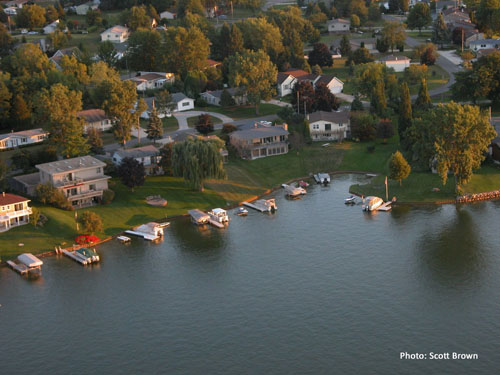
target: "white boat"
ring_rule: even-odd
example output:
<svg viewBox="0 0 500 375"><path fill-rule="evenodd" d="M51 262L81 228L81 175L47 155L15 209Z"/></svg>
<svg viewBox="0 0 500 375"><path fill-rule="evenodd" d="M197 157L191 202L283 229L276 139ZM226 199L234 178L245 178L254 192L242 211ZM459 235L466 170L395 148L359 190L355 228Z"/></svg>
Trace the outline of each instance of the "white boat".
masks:
<svg viewBox="0 0 500 375"><path fill-rule="evenodd" d="M243 207L238 207L240 208L236 211L236 215L240 216L244 216L248 215L248 210L247 210Z"/></svg>
<svg viewBox="0 0 500 375"><path fill-rule="evenodd" d="M300 187L295 187L291 185L286 185L284 186L285 190L285 193L288 197L295 198L299 197L301 195L305 195L307 192L304 188Z"/></svg>
<svg viewBox="0 0 500 375"><path fill-rule="evenodd" d="M356 202L356 196L352 195L349 197L345 198L345 204L355 204Z"/></svg>
<svg viewBox="0 0 500 375"><path fill-rule="evenodd" d="M212 220L221 223L229 222L229 218L226 211L220 208L216 208L211 211L208 212L208 214Z"/></svg>
<svg viewBox="0 0 500 375"><path fill-rule="evenodd" d="M325 184L325 185L330 183L330 175L326 173L318 173L313 175L314 178L318 184Z"/></svg>
<svg viewBox="0 0 500 375"><path fill-rule="evenodd" d="M118 235L117 240L123 243L127 243L131 241L131 239L129 237L125 236L119 236Z"/></svg>
<svg viewBox="0 0 500 375"><path fill-rule="evenodd" d="M198 225L201 225L208 224L210 220L210 215L209 215L198 209L192 209L194 210L189 210L188 212L191 217L192 222Z"/></svg>
<svg viewBox="0 0 500 375"><path fill-rule="evenodd" d="M369 196L365 198L364 197L362 207L363 211L376 211L378 208L384 204L384 202L381 198L373 196Z"/></svg>

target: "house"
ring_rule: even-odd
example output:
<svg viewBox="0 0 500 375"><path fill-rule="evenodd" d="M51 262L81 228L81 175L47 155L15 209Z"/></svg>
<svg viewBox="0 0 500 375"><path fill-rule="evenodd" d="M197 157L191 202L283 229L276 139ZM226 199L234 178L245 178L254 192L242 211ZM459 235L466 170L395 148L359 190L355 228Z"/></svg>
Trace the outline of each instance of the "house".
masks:
<svg viewBox="0 0 500 375"><path fill-rule="evenodd" d="M160 15L160 19L176 19L177 15L175 12L168 11L164 11L159 14Z"/></svg>
<svg viewBox="0 0 500 375"><path fill-rule="evenodd" d="M316 111L307 116L309 123L310 134L313 141L324 141L341 140L350 137L350 112L345 111L335 112Z"/></svg>
<svg viewBox="0 0 500 375"><path fill-rule="evenodd" d="M116 25L106 30L100 34L102 42L106 41L110 41L114 43L122 43L126 41L127 41L130 34L130 30L126 27L120 25Z"/></svg>
<svg viewBox="0 0 500 375"><path fill-rule="evenodd" d="M29 218L32 213L32 209L27 205L31 200L18 195L10 194L3 192L0 196L0 232L5 232L13 227L29 223Z"/></svg>
<svg viewBox="0 0 500 375"><path fill-rule="evenodd" d="M89 1L89 2L75 6L74 8L77 15L86 15L89 10L97 10L99 6L99 4L94 1Z"/></svg>
<svg viewBox="0 0 500 375"><path fill-rule="evenodd" d="M469 47L471 50L476 51L484 49L498 49L498 48L500 44L500 39L479 39L481 40L472 41L469 43Z"/></svg>
<svg viewBox="0 0 500 375"><path fill-rule="evenodd" d="M211 59L207 59L205 69L212 68L216 68L222 66L222 62L216 61Z"/></svg>
<svg viewBox="0 0 500 375"><path fill-rule="evenodd" d="M253 128L242 130L238 130L230 133L230 143L237 151L241 158L252 160L264 157L284 154L288 153L288 138L289 134L286 123L282 126L260 126L259 124L255 124Z"/></svg>
<svg viewBox="0 0 500 375"><path fill-rule="evenodd" d="M53 56L49 58L50 61L55 64L56 68L62 72L62 68L60 64L63 57L64 56L70 56L77 57L81 56L81 52L78 47L68 47L70 48L61 49L55 52Z"/></svg>
<svg viewBox="0 0 500 375"><path fill-rule="evenodd" d="M42 142L48 137L49 133L40 128L35 129L27 130L24 131L14 132L0 135L0 150L5 149L28 145Z"/></svg>
<svg viewBox="0 0 500 375"><path fill-rule="evenodd" d="M175 82L175 76L173 73L159 72L144 72L140 71L137 76L127 79L128 80L133 81L136 85L137 90L142 92L148 90L152 90L162 88L166 84L171 84Z"/></svg>
<svg viewBox="0 0 500 375"><path fill-rule="evenodd" d="M395 72L402 72L411 65L410 64L411 59L405 56L400 56L388 55L390 56L385 56L376 61L382 64L389 68L393 68Z"/></svg>
<svg viewBox="0 0 500 375"><path fill-rule="evenodd" d="M456 8L450 8L442 11L444 21L448 27L452 29L459 26L459 24L465 23L470 25L475 28L475 25L471 21L468 13Z"/></svg>
<svg viewBox="0 0 500 375"><path fill-rule="evenodd" d="M315 87L319 83L324 83L329 88L332 93L337 94L343 91L343 82L334 76L328 75L315 75L299 69L293 69L293 68L283 72L279 72L277 76L277 91L279 96L281 97L292 94L294 86L297 82L308 81Z"/></svg>
<svg viewBox="0 0 500 375"><path fill-rule="evenodd" d="M139 162L143 164L147 175L156 175L164 173L161 168L158 164L161 159L160 152L156 147L152 145L145 146L131 149L119 150L114 153L112 159L115 166L119 166L124 158L132 158Z"/></svg>
<svg viewBox="0 0 500 375"><path fill-rule="evenodd" d="M28 0L11 0L9 1L2 1L2 5L3 5L9 8L10 7L18 8L19 9L23 8L23 5L27 4L30 1Z"/></svg>
<svg viewBox="0 0 500 375"><path fill-rule="evenodd" d="M202 98L209 104L218 106L222 105L220 103L222 93L224 90L216 90L214 91L207 91L200 94L201 98ZM236 105L242 105L246 104L247 100L246 99L246 95L240 93L240 90L237 88L227 88L226 90L231 96L235 102Z"/></svg>
<svg viewBox="0 0 500 375"><path fill-rule="evenodd" d="M178 112L183 111L190 110L194 108L194 99L188 97L182 93L173 93L172 95L171 93L173 103L175 103L176 107L174 108L174 112Z"/></svg>
<svg viewBox="0 0 500 375"><path fill-rule="evenodd" d="M7 14L9 16L16 16L17 14L17 9L19 8L13 7L9 7L4 9L5 14Z"/></svg>
<svg viewBox="0 0 500 375"><path fill-rule="evenodd" d="M471 42L481 40L485 38L484 34L475 30L466 30L464 34L464 44L466 48L469 48Z"/></svg>
<svg viewBox="0 0 500 375"><path fill-rule="evenodd" d="M351 24L349 20L343 19L337 18L339 19L333 19L327 22L328 33L329 32L349 32Z"/></svg>
<svg viewBox="0 0 500 375"><path fill-rule="evenodd" d="M56 31L58 28L60 22L59 20L55 20L55 21L44 27L43 30L44 34L50 34Z"/></svg>
<svg viewBox="0 0 500 375"><path fill-rule="evenodd" d="M87 132L89 128L95 128L101 131L105 131L109 130L113 126L112 122L106 114L102 109L87 109L89 110L84 110L77 113L77 117L81 119L85 122L84 127L84 133L88 133Z"/></svg>

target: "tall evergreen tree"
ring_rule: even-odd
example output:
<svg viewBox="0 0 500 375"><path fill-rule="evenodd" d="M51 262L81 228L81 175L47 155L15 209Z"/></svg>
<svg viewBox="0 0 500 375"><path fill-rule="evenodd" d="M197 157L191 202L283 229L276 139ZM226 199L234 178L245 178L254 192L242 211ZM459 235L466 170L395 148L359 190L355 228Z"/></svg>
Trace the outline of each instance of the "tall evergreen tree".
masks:
<svg viewBox="0 0 500 375"><path fill-rule="evenodd" d="M340 42L340 52L343 58L344 57L349 57L352 51L349 39L346 34L344 34Z"/></svg>
<svg viewBox="0 0 500 375"><path fill-rule="evenodd" d="M406 82L403 82L400 88L401 94L401 98L400 103L398 125L398 131L401 143L406 150L407 146L405 138L405 133L407 129L411 126L413 114L412 113L411 97L410 96L409 88Z"/></svg>
<svg viewBox="0 0 500 375"><path fill-rule="evenodd" d="M104 154L103 143L101 136L101 133L97 128L93 127L89 127L87 130L87 134L88 142L90 146L90 151L96 154Z"/></svg>
<svg viewBox="0 0 500 375"><path fill-rule="evenodd" d="M450 34L442 13L439 13L438 17L435 22L434 24L433 31L433 41L436 43L440 44L442 49L443 43L447 42L450 38Z"/></svg>
<svg viewBox="0 0 500 375"><path fill-rule="evenodd" d="M163 136L163 126L162 121L158 116L157 110L154 106L153 109L150 115L149 114L149 119L147 129L147 138L153 140L154 143L156 143L156 140L161 139Z"/></svg>
<svg viewBox="0 0 500 375"><path fill-rule="evenodd" d="M419 110L424 111L432 107L432 103L428 92L426 80L422 78L421 85L419 91L418 96L415 102L415 108Z"/></svg>
<svg viewBox="0 0 500 375"><path fill-rule="evenodd" d="M383 81L379 80L376 84L372 91L371 104L371 111L380 117L384 117L387 106L387 102L385 94L385 86Z"/></svg>

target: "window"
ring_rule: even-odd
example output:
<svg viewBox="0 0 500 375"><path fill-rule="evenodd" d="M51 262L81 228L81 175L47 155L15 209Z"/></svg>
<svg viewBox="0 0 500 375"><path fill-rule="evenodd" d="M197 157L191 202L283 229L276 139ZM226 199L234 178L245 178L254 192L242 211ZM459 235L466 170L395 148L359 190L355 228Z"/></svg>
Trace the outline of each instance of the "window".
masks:
<svg viewBox="0 0 500 375"><path fill-rule="evenodd" d="M102 168L100 167L99 167L96 169L96 173L99 174L103 173L102 172Z"/></svg>
<svg viewBox="0 0 500 375"><path fill-rule="evenodd" d="M325 131L330 131L331 129L331 124L327 123L326 125L325 123Z"/></svg>
<svg viewBox="0 0 500 375"><path fill-rule="evenodd" d="M91 184L90 186L89 184L89 190L94 191L96 190L96 185L95 184Z"/></svg>
<svg viewBox="0 0 500 375"><path fill-rule="evenodd" d="M313 124L313 129L315 130L319 130L319 124Z"/></svg>
<svg viewBox="0 0 500 375"><path fill-rule="evenodd" d="M77 189L78 188L73 188L71 189L70 190L70 195L76 195L78 194Z"/></svg>
<svg viewBox="0 0 500 375"><path fill-rule="evenodd" d="M190 102L184 102L183 101L182 106L185 107L190 105Z"/></svg>

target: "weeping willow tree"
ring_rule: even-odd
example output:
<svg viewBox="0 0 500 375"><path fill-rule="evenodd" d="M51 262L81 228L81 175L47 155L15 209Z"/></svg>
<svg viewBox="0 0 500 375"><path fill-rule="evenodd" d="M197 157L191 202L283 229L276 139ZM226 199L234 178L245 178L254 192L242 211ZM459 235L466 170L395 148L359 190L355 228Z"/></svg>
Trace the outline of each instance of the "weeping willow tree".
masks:
<svg viewBox="0 0 500 375"><path fill-rule="evenodd" d="M223 164L223 159L220 151L224 145L222 141L217 139L205 139L201 138L189 139L183 142L178 143L174 145L172 155L172 167L175 176L183 177L193 189L203 191L203 182L207 179L222 179L226 178L226 173Z"/></svg>

